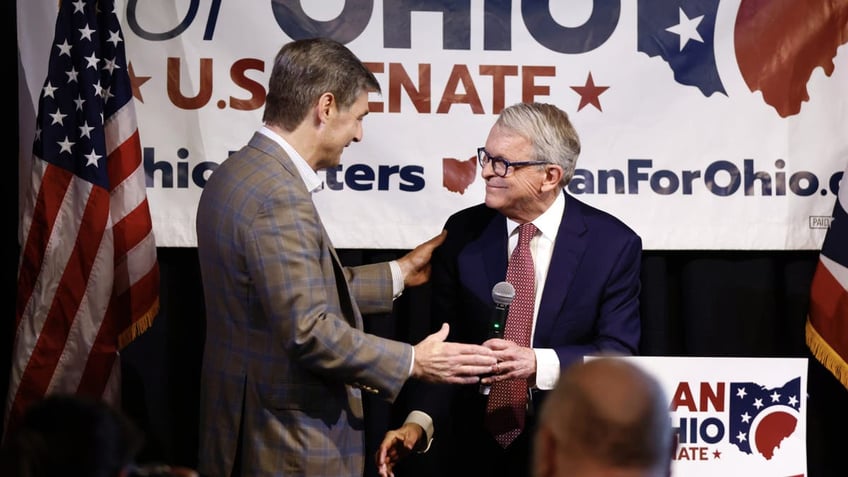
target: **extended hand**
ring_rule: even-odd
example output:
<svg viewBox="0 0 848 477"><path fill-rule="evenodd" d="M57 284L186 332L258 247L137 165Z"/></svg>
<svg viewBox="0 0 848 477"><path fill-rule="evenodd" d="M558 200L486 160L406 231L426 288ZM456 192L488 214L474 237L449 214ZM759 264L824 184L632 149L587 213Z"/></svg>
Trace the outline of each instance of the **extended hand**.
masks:
<svg viewBox="0 0 848 477"><path fill-rule="evenodd" d="M529 379L535 376L536 370L536 356L534 351L530 348L522 347L511 341L496 338L492 338L483 343L483 346L493 351L494 355L498 360L492 376L482 379L482 383L487 384L494 382L515 379Z"/></svg>
<svg viewBox="0 0 848 477"><path fill-rule="evenodd" d="M448 232L444 229L439 235L419 245L414 249L402 257L398 259L398 264L403 274L405 287L411 287L421 285L427 282L430 277L430 260L434 249L443 243Z"/></svg>
<svg viewBox="0 0 848 477"><path fill-rule="evenodd" d="M479 382L479 375L491 373L497 361L491 349L480 345L466 344L445 341L449 332L449 325L445 323L439 331L427 337L415 346L415 361L412 375L424 381L460 384L475 384Z"/></svg>
<svg viewBox="0 0 848 477"><path fill-rule="evenodd" d="M376 454L376 463L380 477L394 477L393 470L394 466L414 449L421 439L424 434L424 430L419 425L412 423L406 423L398 429L388 431L385 436Z"/></svg>

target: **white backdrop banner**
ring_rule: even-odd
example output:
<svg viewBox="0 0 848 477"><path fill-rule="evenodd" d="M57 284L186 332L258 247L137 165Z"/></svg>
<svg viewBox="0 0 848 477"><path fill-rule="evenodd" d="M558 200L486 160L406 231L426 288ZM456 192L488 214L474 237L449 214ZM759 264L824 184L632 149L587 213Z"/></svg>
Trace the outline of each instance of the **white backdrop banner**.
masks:
<svg viewBox="0 0 848 477"><path fill-rule="evenodd" d="M656 377L662 386L669 401L669 409L678 444L672 464L672 475L691 477L735 476L798 477L806 475L807 358L669 357L637 357L624 357Z"/></svg>
<svg viewBox="0 0 848 477"><path fill-rule="evenodd" d="M272 59L284 42L321 35L341 40L367 64L381 83L383 95L372 95L363 141L348 148L338 169L323 172L327 188L314 197L334 244L340 248L409 249L438 233L450 213L484 200L484 186L474 156L503 107L521 101L551 102L568 112L582 139L582 152L569 193L622 219L642 236L646 250L708 249L763 250L818 249L830 222L838 184L848 158L848 25L848 0L668 0L581 0L559 1L479 0L267 0L263 1L127 0L118 2L133 82L154 231L159 246L195 247L194 217L199 196L210 173L259 128ZM37 97L45 78L57 0L17 1L18 19L21 192L27 186Z"/></svg>

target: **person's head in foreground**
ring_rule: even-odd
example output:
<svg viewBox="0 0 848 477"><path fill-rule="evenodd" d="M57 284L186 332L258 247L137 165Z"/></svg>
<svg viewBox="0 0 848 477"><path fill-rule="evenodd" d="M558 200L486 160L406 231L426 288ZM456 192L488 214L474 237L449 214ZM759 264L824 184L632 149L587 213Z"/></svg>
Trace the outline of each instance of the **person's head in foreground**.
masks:
<svg viewBox="0 0 848 477"><path fill-rule="evenodd" d="M665 394L657 380L628 361L611 357L604 357L582 362L578 362L567 369L543 404L535 439L533 477L665 477L670 475L671 460L676 446Z"/></svg>
<svg viewBox="0 0 848 477"><path fill-rule="evenodd" d="M102 400L84 396L64 394L51 394L36 402L27 410L21 425L5 442L0 457L0 475L7 477L173 477L198 477L193 469L163 465L137 465L134 460L141 451L144 439L142 432L122 411Z"/></svg>

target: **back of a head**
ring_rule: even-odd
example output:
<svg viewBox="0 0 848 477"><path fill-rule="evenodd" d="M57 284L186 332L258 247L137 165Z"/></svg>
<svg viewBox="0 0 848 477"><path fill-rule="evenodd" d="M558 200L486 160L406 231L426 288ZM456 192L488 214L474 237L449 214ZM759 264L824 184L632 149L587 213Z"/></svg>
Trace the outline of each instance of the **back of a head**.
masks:
<svg viewBox="0 0 848 477"><path fill-rule="evenodd" d="M337 41L325 38L314 38L293 41L284 45L276 55L270 77L263 116L263 122L291 131L301 123L309 110L323 93L331 92L341 109L348 109L362 92L380 92L381 88L376 78L358 58L346 47Z"/></svg>
<svg viewBox="0 0 848 477"><path fill-rule="evenodd" d="M8 476L27 477L53 477L73 475L83 477L117 477L123 468L131 462L142 444L141 434L127 418L103 401L68 395L50 395L28 409L21 425L14 434L7 437L4 449L4 471Z"/></svg>
<svg viewBox="0 0 848 477"><path fill-rule="evenodd" d="M576 364L568 368L546 400L542 412L537 440L536 475L585 476L659 477L669 475L674 445L673 431L666 396L657 380L627 360L605 357ZM548 465L544 461L560 463Z"/></svg>

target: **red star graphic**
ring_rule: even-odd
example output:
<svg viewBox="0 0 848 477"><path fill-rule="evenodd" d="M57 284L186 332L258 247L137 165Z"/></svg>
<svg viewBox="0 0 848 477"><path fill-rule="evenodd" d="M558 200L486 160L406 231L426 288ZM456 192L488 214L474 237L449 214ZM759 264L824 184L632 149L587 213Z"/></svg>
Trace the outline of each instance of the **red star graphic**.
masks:
<svg viewBox="0 0 848 477"><path fill-rule="evenodd" d="M581 97L581 98L578 108L578 112L586 106L586 105L591 104L596 107L599 111L603 111L600 104L599 96L609 88L609 86L596 86L593 79L591 72L589 72L588 77L584 86L571 86L571 89L578 93Z"/></svg>
<svg viewBox="0 0 848 477"><path fill-rule="evenodd" d="M128 70L132 87L133 97L142 103L144 102L142 94L140 90L141 86L146 82L150 80L151 76L136 76L131 62L129 63Z"/></svg>
<svg viewBox="0 0 848 477"><path fill-rule="evenodd" d="M719 450L715 450L713 453L713 458L716 459L720 459L721 457L721 453Z"/></svg>

